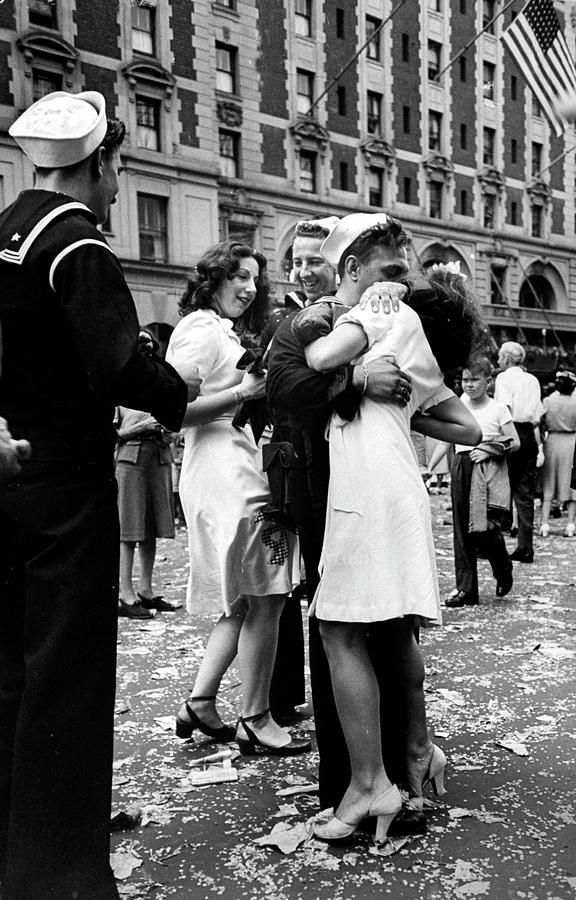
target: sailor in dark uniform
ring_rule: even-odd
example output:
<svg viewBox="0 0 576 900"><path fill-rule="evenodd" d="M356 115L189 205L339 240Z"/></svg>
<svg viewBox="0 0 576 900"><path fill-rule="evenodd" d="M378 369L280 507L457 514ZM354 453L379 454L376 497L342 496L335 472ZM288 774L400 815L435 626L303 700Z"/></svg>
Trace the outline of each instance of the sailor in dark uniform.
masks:
<svg viewBox="0 0 576 900"><path fill-rule="evenodd" d="M117 616L119 535L113 461L115 404L148 411L171 431L178 431L188 401L195 399L200 382L190 391L170 366L140 350L136 310L119 263L96 225L104 221L117 193L123 123L106 119L104 98L96 91L73 95L58 91L39 100L16 121L9 132L36 167L35 189L25 191L0 216L0 323L3 345L0 404L14 440L29 440L33 453L18 475L0 485L0 889L3 900L108 900L119 897L109 863L109 836Z"/></svg>

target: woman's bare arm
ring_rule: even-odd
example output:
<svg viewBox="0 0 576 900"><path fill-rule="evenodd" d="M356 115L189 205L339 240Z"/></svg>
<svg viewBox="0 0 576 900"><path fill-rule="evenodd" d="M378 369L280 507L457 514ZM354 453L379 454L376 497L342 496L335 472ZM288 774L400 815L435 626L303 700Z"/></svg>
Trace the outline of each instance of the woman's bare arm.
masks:
<svg viewBox="0 0 576 900"><path fill-rule="evenodd" d="M411 426L413 430L425 435L450 443L456 443L471 446L477 445L482 439L482 431L476 420L460 400L454 396L432 407L425 413L416 412L411 418Z"/></svg>

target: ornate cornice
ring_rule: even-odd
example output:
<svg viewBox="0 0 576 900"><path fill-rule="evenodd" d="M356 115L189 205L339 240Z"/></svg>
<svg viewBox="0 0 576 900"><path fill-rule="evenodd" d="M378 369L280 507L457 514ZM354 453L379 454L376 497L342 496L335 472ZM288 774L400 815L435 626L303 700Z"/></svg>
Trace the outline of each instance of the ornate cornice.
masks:
<svg viewBox="0 0 576 900"><path fill-rule="evenodd" d="M233 127L238 127L242 125L243 117L243 111L240 105L231 101L223 100L217 100L217 113L219 121L228 126Z"/></svg>
<svg viewBox="0 0 576 900"><path fill-rule="evenodd" d="M311 118L303 118L291 125L289 129L295 141L297 149L306 148L317 149L323 154L328 146L329 138L329 134L327 130L315 120Z"/></svg>
<svg viewBox="0 0 576 900"><path fill-rule="evenodd" d="M360 146L368 165L378 164L388 169L392 167L396 155L394 147L386 141L380 138L370 137L363 141Z"/></svg>
<svg viewBox="0 0 576 900"><path fill-rule="evenodd" d="M431 154L427 159L423 160L422 164L428 180L440 180L448 184L453 174L453 164L448 158L441 154Z"/></svg>
<svg viewBox="0 0 576 900"><path fill-rule="evenodd" d="M164 97L166 109L170 109L170 102L176 83L176 78L157 61L153 60L134 60L122 67L121 71L129 85L129 101L134 103L137 86L143 86Z"/></svg>
<svg viewBox="0 0 576 900"><path fill-rule="evenodd" d="M532 202L538 201L543 205L548 205L552 199L552 192L548 184L542 181L533 181L526 189L530 197Z"/></svg>
<svg viewBox="0 0 576 900"><path fill-rule="evenodd" d="M480 183L482 192L495 192L500 193L504 190L505 184L505 180L500 171L492 167L487 166L477 173L477 178Z"/></svg>
<svg viewBox="0 0 576 900"><path fill-rule="evenodd" d="M41 30L30 30L19 37L16 42L18 49L22 52L25 62L25 77L32 77L32 69L39 59L56 63L64 72L66 85L72 87L72 76L80 53L57 32Z"/></svg>

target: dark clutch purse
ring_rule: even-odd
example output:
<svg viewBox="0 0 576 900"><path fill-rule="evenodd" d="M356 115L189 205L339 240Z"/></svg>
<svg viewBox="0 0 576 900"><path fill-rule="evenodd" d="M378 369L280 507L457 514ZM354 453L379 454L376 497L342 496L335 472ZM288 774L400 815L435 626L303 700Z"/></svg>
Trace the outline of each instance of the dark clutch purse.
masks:
<svg viewBox="0 0 576 900"><path fill-rule="evenodd" d="M298 455L289 441L268 443L262 446L263 469L267 476L271 495L270 503L266 506L264 512L272 515L289 530L296 531L296 526L292 517L291 502L291 474L298 466Z"/></svg>

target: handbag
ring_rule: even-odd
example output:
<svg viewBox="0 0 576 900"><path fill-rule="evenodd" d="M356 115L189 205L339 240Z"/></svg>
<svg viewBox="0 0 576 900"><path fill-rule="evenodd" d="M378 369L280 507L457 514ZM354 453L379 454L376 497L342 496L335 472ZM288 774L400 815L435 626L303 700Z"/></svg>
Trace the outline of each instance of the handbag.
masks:
<svg viewBox="0 0 576 900"><path fill-rule="evenodd" d="M263 469L267 476L271 497L270 501L264 509L264 512L275 516L288 530L296 531L296 526L292 515L291 502L291 474L298 466L299 458L292 444L287 441L280 441L266 444L262 446L262 453Z"/></svg>

